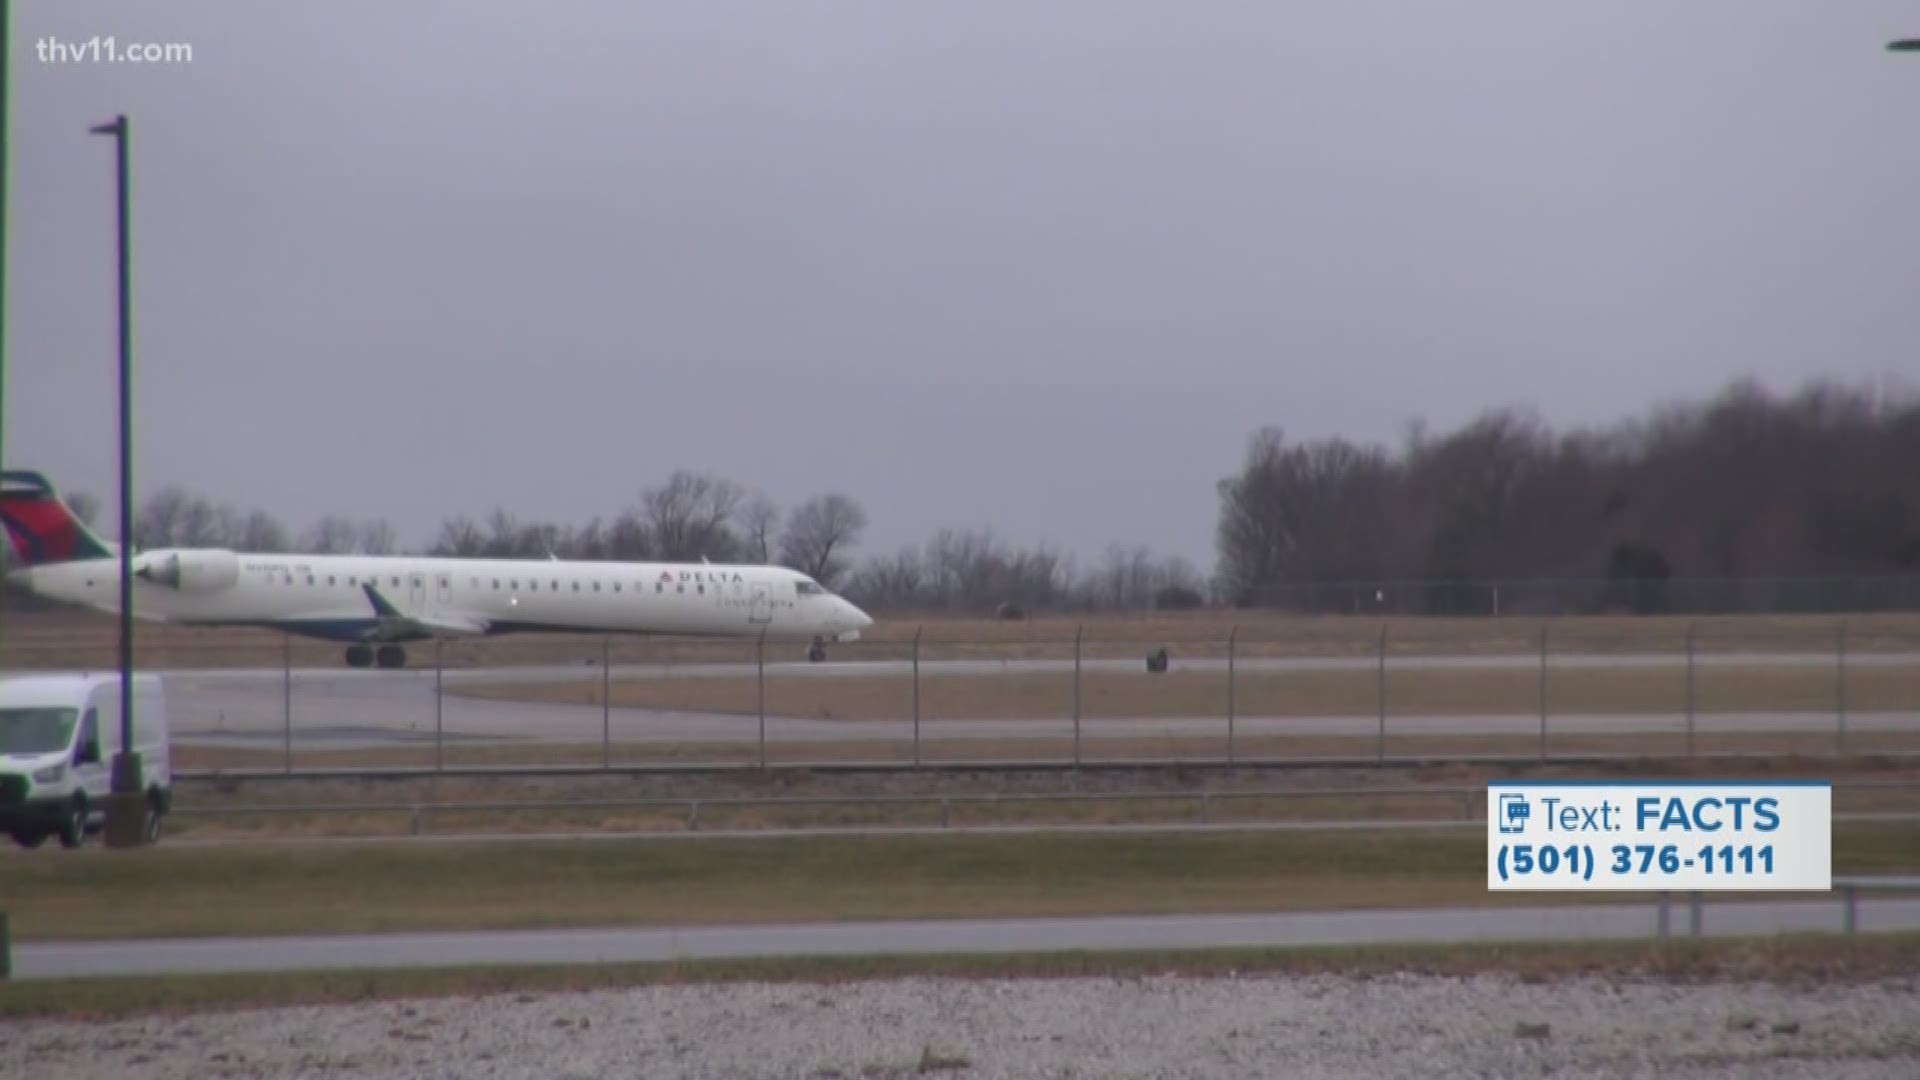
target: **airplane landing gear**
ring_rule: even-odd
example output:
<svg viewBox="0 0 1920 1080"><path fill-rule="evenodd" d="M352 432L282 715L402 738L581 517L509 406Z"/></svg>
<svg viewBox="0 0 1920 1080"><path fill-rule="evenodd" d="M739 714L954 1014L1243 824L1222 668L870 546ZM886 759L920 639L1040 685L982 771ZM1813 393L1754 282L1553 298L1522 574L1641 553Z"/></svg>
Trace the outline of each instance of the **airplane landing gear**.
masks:
<svg viewBox="0 0 1920 1080"><path fill-rule="evenodd" d="M817 640L811 644L807 654L809 661L817 663L823 661L826 655L826 651L823 643Z"/></svg>
<svg viewBox="0 0 1920 1080"><path fill-rule="evenodd" d="M379 646L377 652L372 646L361 644L348 647L345 652L346 663L352 668L365 668L376 664L383 669L392 669L404 667L406 658L404 651L400 646L389 644Z"/></svg>

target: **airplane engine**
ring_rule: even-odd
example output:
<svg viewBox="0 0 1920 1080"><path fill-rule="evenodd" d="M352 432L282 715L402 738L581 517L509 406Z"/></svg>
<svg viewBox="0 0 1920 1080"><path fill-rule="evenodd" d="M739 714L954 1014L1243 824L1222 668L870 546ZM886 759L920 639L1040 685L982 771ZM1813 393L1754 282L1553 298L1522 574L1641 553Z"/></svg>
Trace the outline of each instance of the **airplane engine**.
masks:
<svg viewBox="0 0 1920 1080"><path fill-rule="evenodd" d="M238 582L240 570L239 556L231 550L197 549L154 553L146 557L135 569L135 575L146 581L183 592L210 592L231 587Z"/></svg>

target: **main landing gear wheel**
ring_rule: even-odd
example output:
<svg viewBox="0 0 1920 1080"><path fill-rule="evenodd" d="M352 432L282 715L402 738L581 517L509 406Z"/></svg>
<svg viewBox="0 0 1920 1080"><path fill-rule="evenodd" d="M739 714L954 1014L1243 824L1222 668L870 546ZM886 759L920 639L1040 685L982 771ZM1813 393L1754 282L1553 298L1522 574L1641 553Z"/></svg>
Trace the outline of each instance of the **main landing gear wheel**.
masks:
<svg viewBox="0 0 1920 1080"><path fill-rule="evenodd" d="M820 662L824 660L826 655L826 651L824 645L816 640L810 647L807 654L810 662Z"/></svg>
<svg viewBox="0 0 1920 1080"><path fill-rule="evenodd" d="M377 652L378 666L384 669L396 669L404 666L406 659L404 650L396 645L382 645Z"/></svg>
<svg viewBox="0 0 1920 1080"><path fill-rule="evenodd" d="M348 665L355 668L365 668L371 666L373 659L373 650L367 645L354 645L346 649L345 658Z"/></svg>

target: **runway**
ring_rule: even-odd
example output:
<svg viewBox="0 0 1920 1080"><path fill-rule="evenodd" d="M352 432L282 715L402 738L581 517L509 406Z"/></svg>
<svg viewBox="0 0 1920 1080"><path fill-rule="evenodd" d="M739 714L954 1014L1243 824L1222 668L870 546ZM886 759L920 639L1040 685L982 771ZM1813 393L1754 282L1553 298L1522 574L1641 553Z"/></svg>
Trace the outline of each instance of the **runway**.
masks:
<svg viewBox="0 0 1920 1080"><path fill-rule="evenodd" d="M582 964L759 957L846 956L1375 945L1410 943L1586 941L1654 938L1659 932L1658 906L1644 903L1569 906L1348 911L1247 915L958 920L799 924L698 928L661 928L148 940L24 944L14 946L14 977L19 980L170 974L542 964ZM1705 904L1700 933L1709 937L1840 931L1845 917L1838 899ZM1860 901L1857 928L1864 932L1920 929L1920 899ZM1672 934L1688 934L1688 907L1681 902L1668 909Z"/></svg>

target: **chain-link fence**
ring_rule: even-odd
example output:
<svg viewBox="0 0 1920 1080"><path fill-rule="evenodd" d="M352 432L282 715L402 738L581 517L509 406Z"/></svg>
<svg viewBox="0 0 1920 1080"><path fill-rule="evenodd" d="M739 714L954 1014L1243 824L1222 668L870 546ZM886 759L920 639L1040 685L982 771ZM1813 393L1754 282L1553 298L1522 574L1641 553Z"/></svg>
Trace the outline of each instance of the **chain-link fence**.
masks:
<svg viewBox="0 0 1920 1080"><path fill-rule="evenodd" d="M403 669L349 669L338 646L267 632L188 631L143 627L135 648L137 666L167 673L176 769L194 772L859 763L979 765L1512 758L1618 755L1904 753L1920 750L1920 617L1855 616L1833 619L1623 619L1428 621L1294 620L1242 627L1206 620L967 626L966 636L945 636L940 626L886 628L883 637L830 647L824 661L809 662L805 641L522 637L409 645ZM8 671L113 667L111 633L35 633L16 624L0 654Z"/></svg>
<svg viewBox="0 0 1920 1080"><path fill-rule="evenodd" d="M1261 588L1243 598L1245 607L1304 614L1338 614L1368 616L1560 616L1610 614L1728 615L1920 612L1920 575L1835 577L1615 579L1523 579L1472 581L1394 580L1283 584Z"/></svg>

